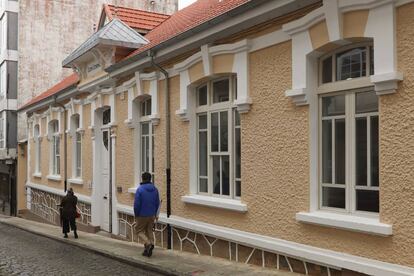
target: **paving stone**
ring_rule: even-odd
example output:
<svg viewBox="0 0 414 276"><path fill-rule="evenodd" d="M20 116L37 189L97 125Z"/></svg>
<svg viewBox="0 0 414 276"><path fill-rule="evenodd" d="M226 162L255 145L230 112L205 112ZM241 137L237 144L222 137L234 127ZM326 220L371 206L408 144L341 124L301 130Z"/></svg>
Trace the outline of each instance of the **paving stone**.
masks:
<svg viewBox="0 0 414 276"><path fill-rule="evenodd" d="M40 236L0 223L0 276L13 275L40 275L44 276L51 275L66 275L70 276L75 275L83 275L87 276L96 275L162 275L157 273L145 271L141 269L82 249L69 244L63 243Z"/></svg>

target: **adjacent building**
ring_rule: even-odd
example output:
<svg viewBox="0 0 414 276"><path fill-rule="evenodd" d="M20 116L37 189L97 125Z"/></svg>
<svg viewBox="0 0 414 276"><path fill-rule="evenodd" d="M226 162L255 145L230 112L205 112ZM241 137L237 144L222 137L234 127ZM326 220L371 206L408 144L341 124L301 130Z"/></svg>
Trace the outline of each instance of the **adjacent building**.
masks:
<svg viewBox="0 0 414 276"><path fill-rule="evenodd" d="M17 81L18 59L18 16L19 6L17 1L3 0L0 3L0 213L12 214L16 214L15 202L16 204L16 175L15 175L17 156L16 157L17 139Z"/></svg>
<svg viewBox="0 0 414 276"><path fill-rule="evenodd" d="M351 0L301 1L200 0L167 18L145 33L128 22L128 17L101 15L97 31L62 60L62 66L74 69L74 73L25 104L20 110L28 115L28 133L27 154L18 158L28 169L19 171L27 181L19 181L19 188L27 190L27 209L53 223L58 221L57 205L68 187L72 187L79 198L80 223L138 242L133 211L133 199L142 172L152 173L162 198L162 210L154 235L159 246L311 275L413 275L414 183L414 69L414 0Z"/></svg>

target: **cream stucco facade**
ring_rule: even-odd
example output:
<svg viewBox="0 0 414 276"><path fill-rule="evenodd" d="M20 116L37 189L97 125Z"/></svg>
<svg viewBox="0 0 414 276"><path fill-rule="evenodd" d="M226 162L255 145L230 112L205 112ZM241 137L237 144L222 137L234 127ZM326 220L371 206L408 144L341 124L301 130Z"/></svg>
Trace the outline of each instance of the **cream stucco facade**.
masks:
<svg viewBox="0 0 414 276"><path fill-rule="evenodd" d="M80 197L80 201L91 206L91 224L105 229L101 197L104 193L101 174L102 124L102 110L110 108L110 185L112 200L109 232L134 239L132 224L134 194L140 172L140 102L150 97L152 106L150 116L154 138L153 152L155 181L163 201L157 235L166 247L166 224L172 225L173 248L267 266L275 266L299 272L320 271L315 266L323 267L333 273L357 272L372 275L412 275L414 271L414 239L413 198L414 164L413 129L414 99L412 95L414 76L414 4L410 1L341 1L326 1L307 12L305 16L291 15L288 20L274 21L260 28L260 35L239 34L235 42L220 44L204 44L177 62L168 62L169 99L171 123L171 216L167 217L166 152L165 76L151 65L113 78L109 88L103 88L98 84L108 82L107 74L91 79L82 79L80 85L85 93L65 101L66 110L47 107L32 109L30 115L29 134L37 123L41 125L41 173L34 176L36 143L31 135L28 144L28 180L25 184L30 189L63 193L64 175L58 181L50 179L49 155L50 145L46 132L49 121L78 113L82 121L82 180L78 183L68 183ZM319 205L318 96L367 87L378 95L379 139L379 213L366 215L322 210ZM241 198L224 198L202 195L197 190L197 140L196 89L199 85L224 76L237 76L237 95L231 104L240 114L241 142ZM344 46L367 41L373 42L375 74L367 77L319 85L319 58ZM67 162L68 180L71 175L73 162L72 137L68 136ZM63 142L61 138L61 168L63 168ZM67 130L60 130L62 138Z"/></svg>

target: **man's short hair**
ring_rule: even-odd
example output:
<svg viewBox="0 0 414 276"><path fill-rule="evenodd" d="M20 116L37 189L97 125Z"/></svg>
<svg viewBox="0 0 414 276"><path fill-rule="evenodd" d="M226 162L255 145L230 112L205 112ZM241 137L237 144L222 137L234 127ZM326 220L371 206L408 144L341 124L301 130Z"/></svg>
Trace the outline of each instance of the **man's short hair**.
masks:
<svg viewBox="0 0 414 276"><path fill-rule="evenodd" d="M148 172L144 172L142 175L142 182L144 183L151 182L151 174Z"/></svg>

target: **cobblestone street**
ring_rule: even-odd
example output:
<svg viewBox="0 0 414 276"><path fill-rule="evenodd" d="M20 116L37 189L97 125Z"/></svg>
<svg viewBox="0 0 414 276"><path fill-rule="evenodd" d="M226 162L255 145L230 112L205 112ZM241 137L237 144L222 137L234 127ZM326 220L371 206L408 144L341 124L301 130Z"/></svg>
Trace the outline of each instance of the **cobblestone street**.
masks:
<svg viewBox="0 0 414 276"><path fill-rule="evenodd" d="M140 269L97 254L86 251L74 246L59 242L43 237L0 223L0 276L13 275L94 275L161 275L147 272Z"/></svg>

